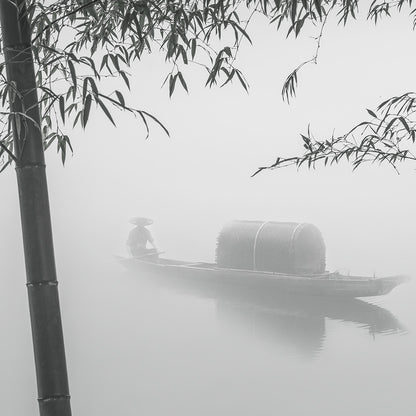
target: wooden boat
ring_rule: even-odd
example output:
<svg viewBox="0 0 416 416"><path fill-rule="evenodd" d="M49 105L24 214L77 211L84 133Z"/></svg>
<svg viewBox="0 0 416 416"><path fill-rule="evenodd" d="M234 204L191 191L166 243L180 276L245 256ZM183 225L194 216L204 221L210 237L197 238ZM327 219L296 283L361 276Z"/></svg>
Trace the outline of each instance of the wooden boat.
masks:
<svg viewBox="0 0 416 416"><path fill-rule="evenodd" d="M197 263L160 258L155 261L147 258L119 258L118 260L126 267L131 270L136 270L147 275L169 277L173 280L191 280L195 283L205 286L207 290L228 289L232 291L235 287L242 286L248 289L252 288L256 290L260 289L266 291L270 294L286 292L305 295L326 296L332 296L348 298L364 297L385 295L400 284L410 280L407 276L400 275L385 277L348 276L337 272L327 272L319 274L294 274L252 270L237 269L221 267L214 263L196 262Z"/></svg>

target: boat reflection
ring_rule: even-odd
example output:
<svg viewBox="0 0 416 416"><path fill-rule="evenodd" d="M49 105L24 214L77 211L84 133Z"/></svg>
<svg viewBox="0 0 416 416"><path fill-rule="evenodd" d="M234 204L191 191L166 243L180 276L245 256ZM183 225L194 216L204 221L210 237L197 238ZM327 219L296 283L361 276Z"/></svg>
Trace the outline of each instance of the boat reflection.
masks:
<svg viewBox="0 0 416 416"><path fill-rule="evenodd" d="M404 328L394 315L389 311L379 306L358 299L348 298L324 297L300 295L293 295L288 293L276 294L271 295L264 291L258 291L252 288L250 292L238 290L231 294L227 290L227 293L218 293L218 299L232 304L237 305L241 308L254 309L281 316L294 316L306 318L328 318L358 324L358 326L367 328L370 334L390 333L403 332Z"/></svg>
<svg viewBox="0 0 416 416"><path fill-rule="evenodd" d="M370 335L381 334L401 334L405 332L405 328L391 312L384 308L358 299L337 297L323 297L271 292L264 288L260 288L255 285L246 286L227 284L212 279L192 279L191 277L171 276L161 273L154 273L146 275L135 272L135 278L139 277L142 281L164 287L185 294L214 300L216 304L217 315L220 322L236 324L247 329L257 336L275 340L281 344L289 344L292 349L306 355L316 355L321 349L326 336L326 324L328 319L352 323L358 327L366 329Z"/></svg>
<svg viewBox="0 0 416 416"><path fill-rule="evenodd" d="M271 342L276 342L282 345L289 346L291 352L305 356L316 356L322 349L327 333L327 326L328 320L332 320L351 323L368 331L371 336L378 334L403 334L405 329L395 316L389 311L379 306L358 299L326 298L288 295L274 296L272 300L267 293L254 292L250 294L244 293L237 293L232 296L220 296L217 302L217 312L220 322L244 328L255 336L264 338Z"/></svg>
<svg viewBox="0 0 416 416"><path fill-rule="evenodd" d="M232 302L222 301L218 301L216 307L218 320L222 328L229 332L234 333L242 331L258 340L273 344L288 351L289 355L298 355L306 357L313 357L319 354L323 347L326 334L326 322L325 317L319 316L304 316L300 314L292 313L274 308L253 307L247 304L240 304Z"/></svg>

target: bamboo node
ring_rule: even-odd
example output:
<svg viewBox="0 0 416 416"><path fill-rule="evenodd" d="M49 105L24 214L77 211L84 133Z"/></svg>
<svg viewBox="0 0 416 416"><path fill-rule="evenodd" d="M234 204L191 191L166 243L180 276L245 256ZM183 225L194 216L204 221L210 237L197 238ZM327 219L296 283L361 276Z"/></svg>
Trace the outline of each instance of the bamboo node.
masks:
<svg viewBox="0 0 416 416"><path fill-rule="evenodd" d="M45 168L46 166L46 164L44 163L27 163L24 165L16 166L15 168L16 170L20 170L32 168Z"/></svg>
<svg viewBox="0 0 416 416"><path fill-rule="evenodd" d="M26 283L26 285L28 288L31 287L48 286L56 286L58 285L58 281L48 281L44 280L46 281L30 282Z"/></svg>
<svg viewBox="0 0 416 416"><path fill-rule="evenodd" d="M71 396L67 395L53 395L51 396L50 396L39 398L37 400L42 403L53 401L64 400L69 400Z"/></svg>

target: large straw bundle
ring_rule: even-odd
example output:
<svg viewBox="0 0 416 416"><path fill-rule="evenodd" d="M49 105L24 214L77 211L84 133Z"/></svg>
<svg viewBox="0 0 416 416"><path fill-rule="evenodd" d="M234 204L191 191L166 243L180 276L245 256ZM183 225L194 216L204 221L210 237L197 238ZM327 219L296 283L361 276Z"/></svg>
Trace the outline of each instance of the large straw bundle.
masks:
<svg viewBox="0 0 416 416"><path fill-rule="evenodd" d="M216 259L218 267L289 273L322 273L325 269L325 245L320 231L313 224L285 222L237 221L233 221L225 226L219 234L217 242Z"/></svg>

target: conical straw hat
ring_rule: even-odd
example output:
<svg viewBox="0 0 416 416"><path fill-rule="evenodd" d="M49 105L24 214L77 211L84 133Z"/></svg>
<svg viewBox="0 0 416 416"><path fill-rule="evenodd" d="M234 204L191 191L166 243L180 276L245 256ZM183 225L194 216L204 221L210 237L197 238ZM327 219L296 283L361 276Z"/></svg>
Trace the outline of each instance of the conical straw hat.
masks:
<svg viewBox="0 0 416 416"><path fill-rule="evenodd" d="M153 220L149 218L143 217L134 217L129 220L129 222L132 224L136 225L145 226L153 224Z"/></svg>

